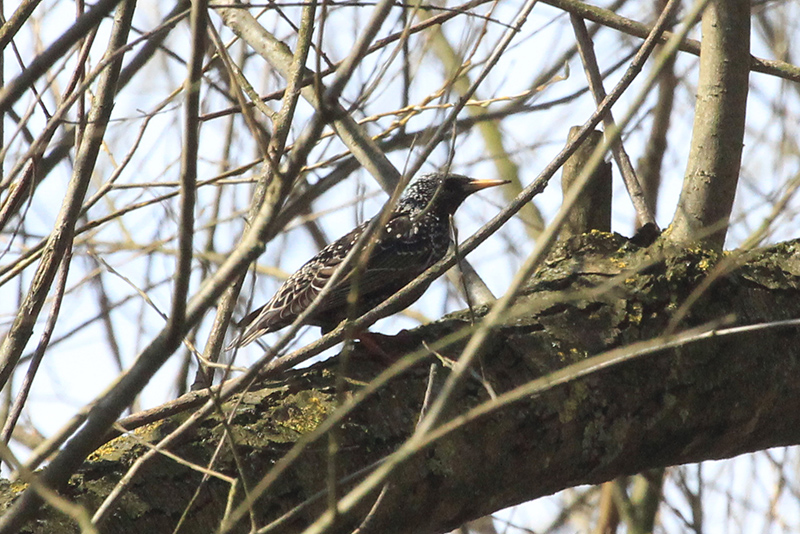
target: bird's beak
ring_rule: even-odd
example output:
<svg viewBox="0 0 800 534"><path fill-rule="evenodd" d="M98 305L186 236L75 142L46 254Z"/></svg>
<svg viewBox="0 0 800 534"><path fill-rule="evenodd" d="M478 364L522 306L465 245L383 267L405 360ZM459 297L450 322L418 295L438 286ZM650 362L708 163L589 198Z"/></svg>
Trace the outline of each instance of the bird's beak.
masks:
<svg viewBox="0 0 800 534"><path fill-rule="evenodd" d="M487 188L506 184L510 183L510 180L477 179L472 179L469 183L466 188L470 192L475 192Z"/></svg>

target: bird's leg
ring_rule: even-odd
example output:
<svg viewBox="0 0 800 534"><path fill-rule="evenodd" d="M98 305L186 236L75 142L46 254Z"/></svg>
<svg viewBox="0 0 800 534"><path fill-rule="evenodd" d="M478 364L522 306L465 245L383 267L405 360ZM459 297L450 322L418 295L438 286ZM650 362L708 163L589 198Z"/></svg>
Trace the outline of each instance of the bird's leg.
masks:
<svg viewBox="0 0 800 534"><path fill-rule="evenodd" d="M471 325L475 323L475 314L472 299L471 289L468 284L462 265L462 257L459 250L458 231L456 225L455 227L454 215L450 213L449 220L449 227L453 244L454 251L456 258L458 267L459 277L462 283L464 294L470 314Z"/></svg>

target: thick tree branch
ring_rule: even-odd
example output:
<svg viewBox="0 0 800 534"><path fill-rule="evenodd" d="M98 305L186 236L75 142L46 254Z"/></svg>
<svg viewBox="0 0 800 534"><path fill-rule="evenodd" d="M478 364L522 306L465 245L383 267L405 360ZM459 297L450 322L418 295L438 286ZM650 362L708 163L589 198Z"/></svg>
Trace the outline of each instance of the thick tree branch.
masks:
<svg viewBox="0 0 800 534"><path fill-rule="evenodd" d="M629 344L662 336L674 312L701 282L714 274L714 255L684 252L662 260L660 244L642 250L619 236L595 233L574 238L552 253L548 266L536 274L508 319L493 336L480 369L500 398L491 402L481 381L471 380L454 402L438 438L392 473L391 483L370 521L379 532L442 532L492 511L579 484L599 482L651 468L730 456L769 447L800 443L800 385L794 378L800 370L800 349L795 326L784 325L665 344L655 341L643 357L620 359ZM246 458L249 482L259 481L295 442L316 428L337 409L333 361L288 374L283 380L267 383L228 404L239 457ZM751 253L738 268L721 276L692 308L681 328L701 327L733 316L743 326L800 317L798 241ZM348 487L413 434L427 386L429 361L395 378L355 409L340 428L340 451L337 461ZM202 475L162 455L144 468L103 529L116 532L171 532ZM280 518L273 531L298 532L325 510L325 472L319 466L326 453L323 444L312 443L253 509L261 526ZM103 446L72 480L66 495L92 509L145 448L140 440L155 442L180 422L178 418L153 425ZM230 486L218 476L209 482L187 517L186 532L215 531L222 518ZM213 452L223 429L214 415L170 447L171 453L202 466ZM470 324L464 312L389 340L384 348L403 353L434 343ZM359 345L345 386L347 395L357 394L385 365ZM30 532L77 532L77 528L55 512L46 509ZM368 502L343 519L332 532L350 532L373 506ZM225 449L212 468L225 476L237 474L231 451ZM19 489L0 484L0 501L5 507ZM458 357L459 344L437 351L448 357ZM588 357L614 349L608 356Z"/></svg>

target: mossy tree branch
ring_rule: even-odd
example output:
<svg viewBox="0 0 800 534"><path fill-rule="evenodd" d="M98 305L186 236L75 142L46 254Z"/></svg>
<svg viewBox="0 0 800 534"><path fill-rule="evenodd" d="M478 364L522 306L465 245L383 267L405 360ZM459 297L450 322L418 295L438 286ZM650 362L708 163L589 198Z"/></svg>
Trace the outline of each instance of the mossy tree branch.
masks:
<svg viewBox="0 0 800 534"><path fill-rule="evenodd" d="M595 483L657 467L727 457L769 447L800 443L800 386L794 378L800 370L800 346L794 325L712 336L634 358L492 410L441 437L397 468L371 523L381 532L444 532L472 518L577 484ZM661 260L660 243L641 249L620 237L595 232L571 239L552 254L548 266L536 274L515 307L517 314L498 329L481 364L484 378L500 396L571 364L584 364L591 355L661 336L675 310L707 276L715 276L713 253L687 252ZM313 430L337 408L333 361L287 374L285 379L263 384L227 405L239 456L246 464L249 488L300 438ZM717 280L687 315L683 328L706 325L734 315L739 325L765 323L800 316L798 241L755 252ZM397 448L414 430L427 385L429 361L394 379L358 407L341 426L338 466L351 476L342 483L346 486L360 479L374 463ZM102 529L117 532L171 532L203 475L162 455L143 469ZM260 499L253 512L261 526L282 517L274 532L299 532L325 509L325 471L319 467L326 454L324 442L310 444L297 462ZM181 421L179 416L115 441L98 450L71 481L67 496L92 509L104 496L145 448L141 441L155 442ZM206 481L184 528L186 532L214 531L221 521L231 487L221 476ZM174 444L169 451L196 465L206 465L223 432L215 415ZM432 344L469 323L466 312L420 328L387 343L392 350L404 352ZM357 347L344 394L353 395L386 366L361 347ZM448 419L490 402L484 383L476 379L469 381L448 413ZM29 532L78 532L65 517L46 509ZM351 532L371 507L371 502L342 518L333 532ZM225 448L211 469L225 476L237 475L231 452ZM20 488L8 483L0 487L0 501L6 507ZM447 357L458 357L458 345L439 351ZM246 532L250 525L240 524L238 532Z"/></svg>

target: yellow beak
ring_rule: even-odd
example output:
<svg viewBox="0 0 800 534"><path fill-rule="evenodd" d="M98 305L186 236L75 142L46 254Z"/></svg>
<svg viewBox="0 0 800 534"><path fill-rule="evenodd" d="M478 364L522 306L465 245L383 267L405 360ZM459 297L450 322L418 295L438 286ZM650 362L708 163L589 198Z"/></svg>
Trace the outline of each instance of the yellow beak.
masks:
<svg viewBox="0 0 800 534"><path fill-rule="evenodd" d="M510 180L479 179L472 179L466 188L471 192L479 191L480 190L491 187L498 186L510 183Z"/></svg>

